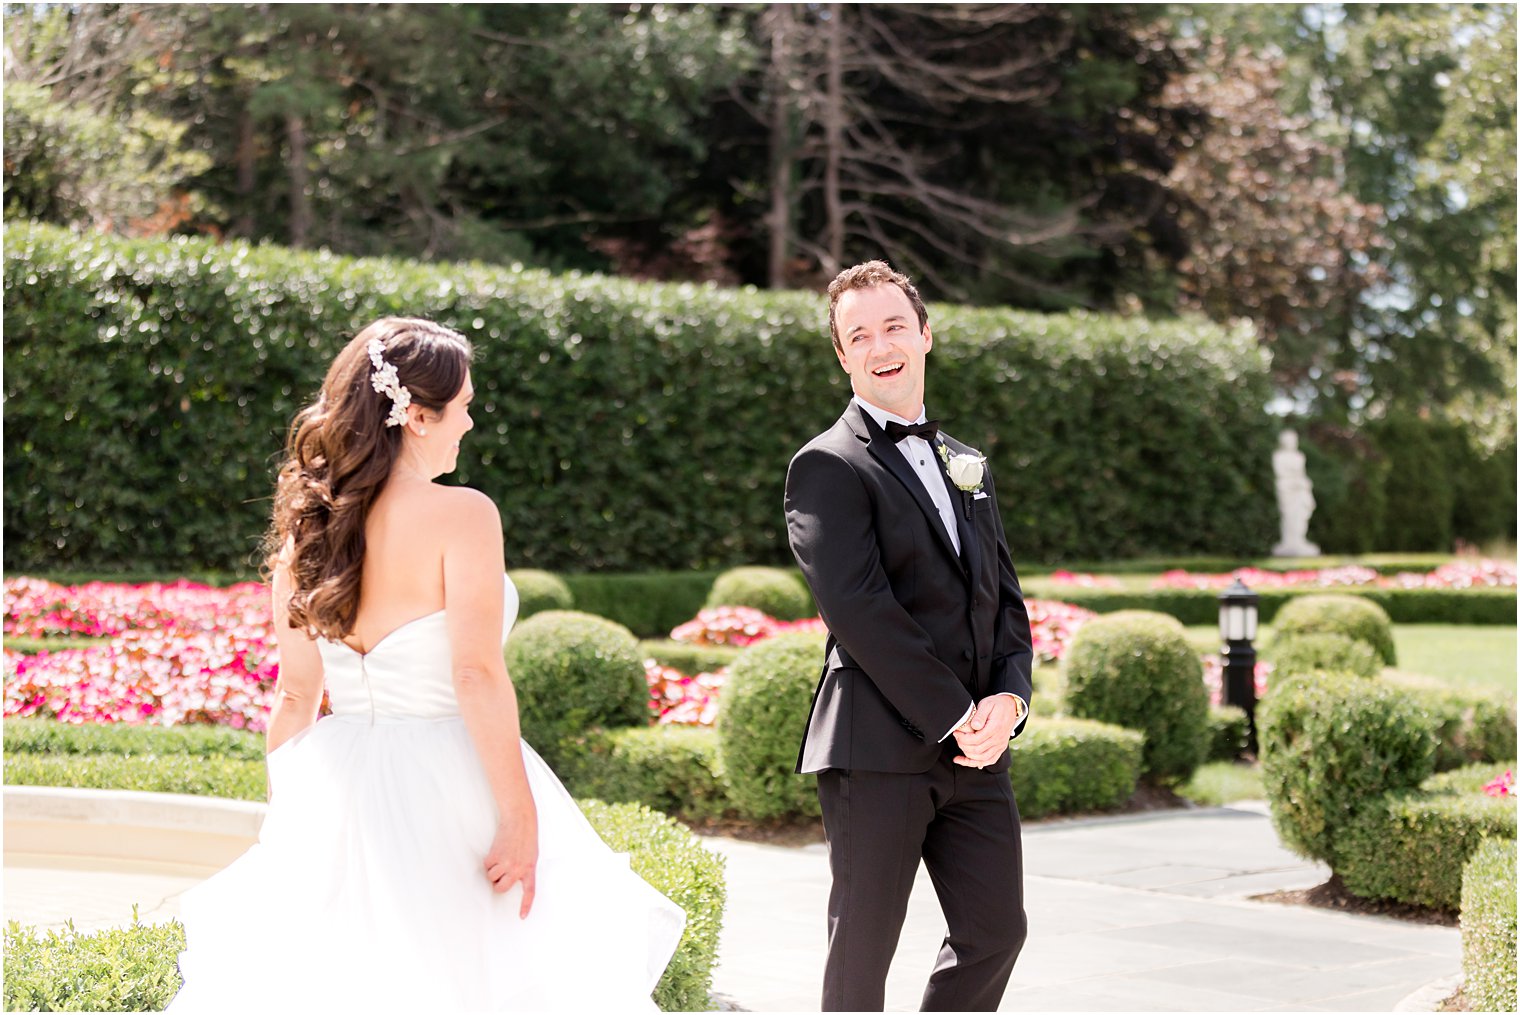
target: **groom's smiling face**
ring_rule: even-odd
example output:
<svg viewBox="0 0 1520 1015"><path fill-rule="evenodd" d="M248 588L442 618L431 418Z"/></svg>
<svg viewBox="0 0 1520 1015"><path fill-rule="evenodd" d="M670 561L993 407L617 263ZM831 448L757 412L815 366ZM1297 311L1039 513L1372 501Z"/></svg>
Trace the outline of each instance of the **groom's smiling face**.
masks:
<svg viewBox="0 0 1520 1015"><path fill-rule="evenodd" d="M865 289L851 289L840 295L834 311L839 343L835 350L842 367L850 377L854 391L862 400L909 420L915 420L923 408L925 361L933 338L927 325L920 330L917 315L907 295L896 285L884 284Z"/></svg>

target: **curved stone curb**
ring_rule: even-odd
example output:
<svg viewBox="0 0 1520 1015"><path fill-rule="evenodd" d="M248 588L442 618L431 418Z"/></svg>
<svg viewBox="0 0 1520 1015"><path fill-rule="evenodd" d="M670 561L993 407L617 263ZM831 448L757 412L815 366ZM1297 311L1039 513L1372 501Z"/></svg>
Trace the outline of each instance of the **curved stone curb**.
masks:
<svg viewBox="0 0 1520 1015"><path fill-rule="evenodd" d="M255 843L266 811L264 804L207 797L151 792L6 785L3 792L4 846L7 862L33 858L61 864L104 865L123 861L211 873L225 866Z"/></svg>
<svg viewBox="0 0 1520 1015"><path fill-rule="evenodd" d="M1392 1010L1396 1012L1429 1012L1438 1010L1439 1005L1459 989L1464 984L1464 974L1455 974L1429 983L1405 997Z"/></svg>

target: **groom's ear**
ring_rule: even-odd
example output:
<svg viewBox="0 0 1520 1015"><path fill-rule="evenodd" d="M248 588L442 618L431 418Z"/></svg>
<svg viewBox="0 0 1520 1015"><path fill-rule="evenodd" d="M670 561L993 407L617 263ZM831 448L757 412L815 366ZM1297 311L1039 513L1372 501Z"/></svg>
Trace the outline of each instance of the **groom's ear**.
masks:
<svg viewBox="0 0 1520 1015"><path fill-rule="evenodd" d="M923 325L922 334L925 341L925 353L929 352L932 348L933 344L933 340L932 333L928 324Z"/></svg>

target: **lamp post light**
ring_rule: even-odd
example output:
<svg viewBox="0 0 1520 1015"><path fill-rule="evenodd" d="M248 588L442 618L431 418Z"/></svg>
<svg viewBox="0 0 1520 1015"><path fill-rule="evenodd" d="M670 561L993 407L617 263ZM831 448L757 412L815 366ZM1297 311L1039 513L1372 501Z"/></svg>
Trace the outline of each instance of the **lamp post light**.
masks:
<svg viewBox="0 0 1520 1015"><path fill-rule="evenodd" d="M1254 755L1258 747L1254 714L1256 705L1255 676L1256 652L1252 643L1257 633L1259 597L1238 578L1219 597L1219 621L1221 640L1223 698L1225 703L1241 708L1246 714L1248 721L1248 750Z"/></svg>

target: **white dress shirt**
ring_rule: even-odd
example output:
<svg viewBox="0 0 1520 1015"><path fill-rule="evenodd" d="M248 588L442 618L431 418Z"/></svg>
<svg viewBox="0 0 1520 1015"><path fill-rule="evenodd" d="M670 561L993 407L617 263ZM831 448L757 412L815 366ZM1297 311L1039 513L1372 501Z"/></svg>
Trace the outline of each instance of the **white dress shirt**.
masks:
<svg viewBox="0 0 1520 1015"><path fill-rule="evenodd" d="M920 437L910 435L897 442L897 448L905 457L937 508L943 525L957 554L961 552L960 543L953 505L937 457L937 450L927 441ZM857 395L851 399L884 430L887 421L894 421L902 425L913 425L927 421L927 412L921 409L917 419L910 420L864 401ZM974 703L956 724L938 739L942 742L969 719L974 709ZM1027 705L1021 697L1011 692L999 692L1014 698L1027 710Z"/></svg>

